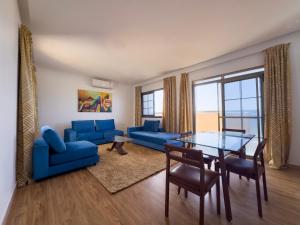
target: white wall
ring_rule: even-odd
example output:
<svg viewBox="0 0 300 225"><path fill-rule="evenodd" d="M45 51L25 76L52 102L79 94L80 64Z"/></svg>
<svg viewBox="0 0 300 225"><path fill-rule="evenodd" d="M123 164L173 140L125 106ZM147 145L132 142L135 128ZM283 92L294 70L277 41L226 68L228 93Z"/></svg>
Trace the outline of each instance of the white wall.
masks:
<svg viewBox="0 0 300 225"><path fill-rule="evenodd" d="M202 63L196 64L174 72L167 74L162 77L150 80L136 85L142 85L142 90L147 91L159 88L163 86L162 78L174 75L177 77L177 105L179 105L179 90L180 74L187 71L190 75L190 81L198 80L202 78L210 77L216 75L253 67L264 65L264 55L262 51L267 48L282 43L291 43L290 48L291 69L292 79L292 134L291 147L289 160L289 164L300 165L300 139L296 137L300 132L300 121L299 117L300 113L300 62L299 64L300 56L300 31L298 31L281 37L234 52Z"/></svg>
<svg viewBox="0 0 300 225"><path fill-rule="evenodd" d="M113 90L107 90L91 87L91 77L76 74L72 74L65 72L46 68L38 67L37 72L38 100L40 126L44 125L48 125L56 129L63 135L64 128L71 127L71 120L84 120L107 119L115 119L116 128L126 131L127 127L132 125L132 117L133 111L132 106L133 102L132 93L132 86L125 84L115 83ZM78 112L77 107L77 93L78 89L101 91L112 92L112 112L110 113L96 112L98 113L90 112Z"/></svg>
<svg viewBox="0 0 300 225"><path fill-rule="evenodd" d="M0 121L1 126L0 131L0 224L2 224L14 190L16 182L15 183L16 147L16 135L17 101L17 86L18 52L18 28L20 21L17 4L15 0L1 0L0 3L0 100L1 104Z"/></svg>

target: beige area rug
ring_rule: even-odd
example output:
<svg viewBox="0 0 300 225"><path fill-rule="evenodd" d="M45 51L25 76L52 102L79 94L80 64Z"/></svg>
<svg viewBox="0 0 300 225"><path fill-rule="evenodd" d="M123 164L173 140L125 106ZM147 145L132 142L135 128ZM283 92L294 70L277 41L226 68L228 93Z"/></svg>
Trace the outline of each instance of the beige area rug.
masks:
<svg viewBox="0 0 300 225"><path fill-rule="evenodd" d="M97 178L100 183L111 193L115 193L128 187L166 168L166 158L164 153L141 146L130 143L126 143L123 147L129 153L125 155L118 154L116 150L111 151L107 151L107 148L113 144L100 145L99 148L100 162L95 166L89 167L88 171Z"/></svg>

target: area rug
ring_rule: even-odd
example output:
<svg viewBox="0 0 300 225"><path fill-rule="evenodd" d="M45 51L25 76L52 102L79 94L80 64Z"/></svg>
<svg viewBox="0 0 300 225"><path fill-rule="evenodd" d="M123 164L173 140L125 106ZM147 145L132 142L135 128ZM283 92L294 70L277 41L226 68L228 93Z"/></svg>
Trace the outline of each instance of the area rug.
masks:
<svg viewBox="0 0 300 225"><path fill-rule="evenodd" d="M112 151L107 151L107 148L111 146L111 144L101 145L99 147L100 162L95 166L88 167L88 171L97 178L100 183L111 193L115 193L128 187L166 168L166 158L164 153L157 151L141 146L130 143L126 143L123 147L129 153L125 155L121 155L117 153L115 149Z"/></svg>

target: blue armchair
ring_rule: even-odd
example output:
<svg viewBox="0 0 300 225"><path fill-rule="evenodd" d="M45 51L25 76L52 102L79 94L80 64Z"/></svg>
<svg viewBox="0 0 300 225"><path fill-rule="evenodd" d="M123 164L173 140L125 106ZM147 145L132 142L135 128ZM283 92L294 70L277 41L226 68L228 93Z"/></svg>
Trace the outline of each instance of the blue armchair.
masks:
<svg viewBox="0 0 300 225"><path fill-rule="evenodd" d="M124 132L120 130L116 130L115 128L115 124L113 119L109 119L105 120L84 120L72 121L72 128L68 128L64 130L64 138L65 142L70 142L86 140L98 145L101 144L112 142L114 140L114 136L118 135L119 136L123 136Z"/></svg>
<svg viewBox="0 0 300 225"><path fill-rule="evenodd" d="M66 143L64 143L62 139L55 130L45 125L42 129L42 137L35 140L33 147L32 159L33 177L34 180L38 180L42 179L58 174L84 167L96 164L99 160L98 151L98 147L94 144L87 141L81 141Z"/></svg>

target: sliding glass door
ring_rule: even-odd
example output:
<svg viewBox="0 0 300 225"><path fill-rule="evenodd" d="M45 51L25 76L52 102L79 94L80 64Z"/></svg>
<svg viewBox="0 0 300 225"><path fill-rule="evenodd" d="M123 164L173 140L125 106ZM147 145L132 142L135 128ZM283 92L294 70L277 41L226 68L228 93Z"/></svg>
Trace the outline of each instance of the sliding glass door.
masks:
<svg viewBox="0 0 300 225"><path fill-rule="evenodd" d="M242 129L246 130L246 133L255 134L257 138L263 137L263 106L263 68L259 68L250 70L217 76L213 78L194 82L193 88L194 120L194 132L211 131L221 131L223 127L230 129Z"/></svg>

